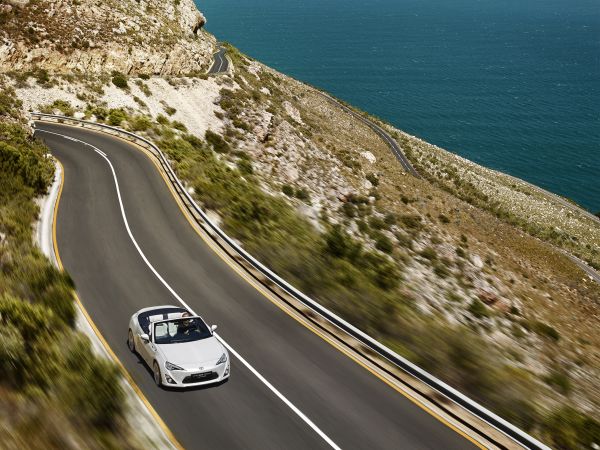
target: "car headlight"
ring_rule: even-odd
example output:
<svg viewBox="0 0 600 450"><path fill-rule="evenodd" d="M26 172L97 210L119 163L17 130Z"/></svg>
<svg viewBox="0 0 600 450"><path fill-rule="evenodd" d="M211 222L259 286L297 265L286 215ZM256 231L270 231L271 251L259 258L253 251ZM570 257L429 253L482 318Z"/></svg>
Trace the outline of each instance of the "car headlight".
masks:
<svg viewBox="0 0 600 450"><path fill-rule="evenodd" d="M167 361L165 364L166 369L170 371L179 370L184 370L182 367L178 366Z"/></svg>
<svg viewBox="0 0 600 450"><path fill-rule="evenodd" d="M218 365L225 363L227 361L227 357L226 353L223 353L217 362L217 366Z"/></svg>

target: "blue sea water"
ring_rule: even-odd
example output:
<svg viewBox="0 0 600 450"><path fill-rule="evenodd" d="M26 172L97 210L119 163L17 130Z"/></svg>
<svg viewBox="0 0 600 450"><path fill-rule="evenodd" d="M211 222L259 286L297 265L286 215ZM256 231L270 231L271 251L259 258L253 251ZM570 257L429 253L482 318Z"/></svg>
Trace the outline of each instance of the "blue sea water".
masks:
<svg viewBox="0 0 600 450"><path fill-rule="evenodd" d="M195 0L208 19L207 29L220 39L230 42L251 56L289 75L317 86L413 134L483 165L515 175L573 200L594 212L600 211L600 0Z"/></svg>

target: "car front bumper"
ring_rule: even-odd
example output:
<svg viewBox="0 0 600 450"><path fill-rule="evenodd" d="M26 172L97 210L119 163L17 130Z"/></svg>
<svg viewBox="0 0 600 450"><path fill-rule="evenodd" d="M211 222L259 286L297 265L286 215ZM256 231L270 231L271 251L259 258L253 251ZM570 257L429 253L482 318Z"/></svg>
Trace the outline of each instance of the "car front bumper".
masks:
<svg viewBox="0 0 600 450"><path fill-rule="evenodd" d="M162 381L164 386L176 388L186 388L207 385L221 382L230 377L230 364L229 360L225 363L217 366L207 367L200 369L194 369L176 370L170 371L163 367L162 374Z"/></svg>

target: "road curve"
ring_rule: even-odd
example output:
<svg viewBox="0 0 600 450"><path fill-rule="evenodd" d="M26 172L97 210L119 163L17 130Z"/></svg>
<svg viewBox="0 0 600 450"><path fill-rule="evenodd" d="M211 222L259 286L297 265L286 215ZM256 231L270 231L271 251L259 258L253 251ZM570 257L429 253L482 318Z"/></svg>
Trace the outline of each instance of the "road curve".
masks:
<svg viewBox="0 0 600 450"><path fill-rule="evenodd" d="M229 61L226 56L226 51L224 47L219 47L219 50L214 55L214 60L213 64L209 70L207 74L214 74L223 73L228 71Z"/></svg>
<svg viewBox="0 0 600 450"><path fill-rule="evenodd" d="M110 346L161 417L185 448L331 448L324 436L341 448L470 448L471 443L411 402L280 310L240 277L203 242L188 223L152 162L140 151L122 140L91 131L55 124L38 123L38 132L64 167L65 181L57 217L57 243L63 263L75 281L81 300ZM179 295L210 323L217 323L222 337L287 399L296 411L278 397L235 357L232 362L232 379L221 386L182 392L173 392L156 388L146 367L128 351L126 344L127 322L131 314L142 307L178 302L142 260L126 230L111 169L106 160L90 146L45 131L66 135L90 143L103 151L113 166L129 227L139 246L156 270ZM309 419L322 434L310 427L301 415Z"/></svg>

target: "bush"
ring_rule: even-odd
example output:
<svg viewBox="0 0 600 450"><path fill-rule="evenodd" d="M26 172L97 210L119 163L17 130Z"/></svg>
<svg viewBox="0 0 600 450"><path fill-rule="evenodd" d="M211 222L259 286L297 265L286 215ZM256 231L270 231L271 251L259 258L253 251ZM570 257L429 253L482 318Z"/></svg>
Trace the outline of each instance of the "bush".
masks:
<svg viewBox="0 0 600 450"><path fill-rule="evenodd" d="M147 117L142 115L139 115L128 119L130 129L133 131L145 131L151 128L152 124L151 120Z"/></svg>
<svg viewBox="0 0 600 450"><path fill-rule="evenodd" d="M231 149L228 143L218 134L208 129L205 134L205 138L207 142L211 145L214 151L218 153L228 153Z"/></svg>
<svg viewBox="0 0 600 450"><path fill-rule="evenodd" d="M245 159L240 159L237 163L238 168L242 174L247 175L249 175L253 174L253 168L252 164L249 160Z"/></svg>
<svg viewBox="0 0 600 450"><path fill-rule="evenodd" d="M345 258L352 260L356 259L360 254L361 248L360 244L352 240L352 238L343 231L340 225L334 225L325 235L326 252L334 257Z"/></svg>
<svg viewBox="0 0 600 450"><path fill-rule="evenodd" d="M375 187L379 185L379 179L376 174L372 173L370 173L366 175L366 179Z"/></svg>
<svg viewBox="0 0 600 450"><path fill-rule="evenodd" d="M490 314L487 307L478 299L475 299L469 306L468 311L475 317L479 319L489 317Z"/></svg>
<svg viewBox="0 0 600 450"><path fill-rule="evenodd" d="M15 118L19 116L19 110L22 106L22 102L18 98L13 88L7 88L0 91L0 116L7 116Z"/></svg>
<svg viewBox="0 0 600 450"><path fill-rule="evenodd" d="M543 425L543 431L547 441L560 450L584 448L593 448L593 444L599 445L600 440L600 423L596 420L568 406L565 406L551 414L545 421Z"/></svg>
<svg viewBox="0 0 600 450"><path fill-rule="evenodd" d="M370 217L368 222L371 228L375 229L376 230L380 230L386 228L386 224L383 219L380 218L376 216L371 216L373 217Z"/></svg>
<svg viewBox="0 0 600 450"><path fill-rule="evenodd" d="M430 247L425 247L419 254L426 259L433 261L437 260L437 253L434 248Z"/></svg>
<svg viewBox="0 0 600 450"><path fill-rule="evenodd" d="M389 226L394 225L397 223L397 218L395 214L393 213L387 213L384 218L384 220L385 224Z"/></svg>
<svg viewBox="0 0 600 450"><path fill-rule="evenodd" d="M165 112L170 116L174 115L177 111L175 108L169 106L165 108Z"/></svg>
<svg viewBox="0 0 600 450"><path fill-rule="evenodd" d="M443 214L441 214L438 216L441 223L446 224L450 223L450 219L445 215Z"/></svg>
<svg viewBox="0 0 600 450"><path fill-rule="evenodd" d="M450 269L448 267L447 263L443 262L445 261L440 261L434 265L434 273L441 278L445 278L449 276L451 273Z"/></svg>
<svg viewBox="0 0 600 450"><path fill-rule="evenodd" d="M117 87L121 89L127 89L129 88L127 78L125 75L119 72L113 72L112 79L112 83Z"/></svg>
<svg viewBox="0 0 600 450"><path fill-rule="evenodd" d="M282 185L282 191L285 195L290 197L294 195L294 189L291 185L287 184L283 184L285 185Z"/></svg>
<svg viewBox="0 0 600 450"><path fill-rule="evenodd" d="M63 100L55 100L54 102L48 105L43 106L40 108L41 112L52 114L57 110L61 113L66 116L73 116L74 112L74 108L71 106L70 102Z"/></svg>
<svg viewBox="0 0 600 450"><path fill-rule="evenodd" d="M553 370L552 372L543 378L546 383L553 387L559 392L564 395L568 395L571 390L571 384L570 379L567 373L561 370Z"/></svg>
<svg viewBox="0 0 600 450"><path fill-rule="evenodd" d="M549 325L545 323L538 321L532 321L528 323L530 329L542 337L547 338L557 343L560 339L560 334L556 329Z"/></svg>
<svg viewBox="0 0 600 450"><path fill-rule="evenodd" d="M310 199L310 195L307 189L305 188L297 188L295 192L295 197L303 201L309 201Z"/></svg>
<svg viewBox="0 0 600 450"><path fill-rule="evenodd" d="M391 240L385 235L383 233L377 232L374 239L375 241L375 247L379 250L385 253L392 253L393 249L393 244Z"/></svg>
<svg viewBox="0 0 600 450"><path fill-rule="evenodd" d="M467 255L466 254L465 250L461 247L456 247L455 251L458 257L459 256L461 258L466 258Z"/></svg>
<svg viewBox="0 0 600 450"><path fill-rule="evenodd" d="M95 357L86 338L80 338L69 344L68 350L64 356L64 367L59 376L57 390L66 410L76 414L76 418L85 420L99 428L109 428L114 427L116 420L121 416L124 399L124 394L119 379L119 373L117 367L111 362Z"/></svg>
<svg viewBox="0 0 600 450"><path fill-rule="evenodd" d="M127 119L127 116L125 112L121 109L111 109L109 112L107 119L108 119L108 124L112 126L117 126L121 125L121 123Z"/></svg>
<svg viewBox="0 0 600 450"><path fill-rule="evenodd" d="M48 73L46 69L39 69L34 72L34 76L38 83L42 85L46 85L50 83L50 78Z"/></svg>
<svg viewBox="0 0 600 450"><path fill-rule="evenodd" d="M169 119L163 115L161 114L159 114L156 119L157 122L161 125L169 125L170 123Z"/></svg>
<svg viewBox="0 0 600 450"><path fill-rule="evenodd" d="M342 210L345 215L349 218L353 218L356 217L357 213L357 209L355 205L350 202L344 202L342 206Z"/></svg>
<svg viewBox="0 0 600 450"><path fill-rule="evenodd" d="M181 122L177 121L173 121L171 125L172 125L172 127L180 131L185 132L187 131L187 127Z"/></svg>
<svg viewBox="0 0 600 450"><path fill-rule="evenodd" d="M405 215L400 217L400 220L405 227L414 230L418 230L422 228L422 225L420 216L414 215Z"/></svg>

